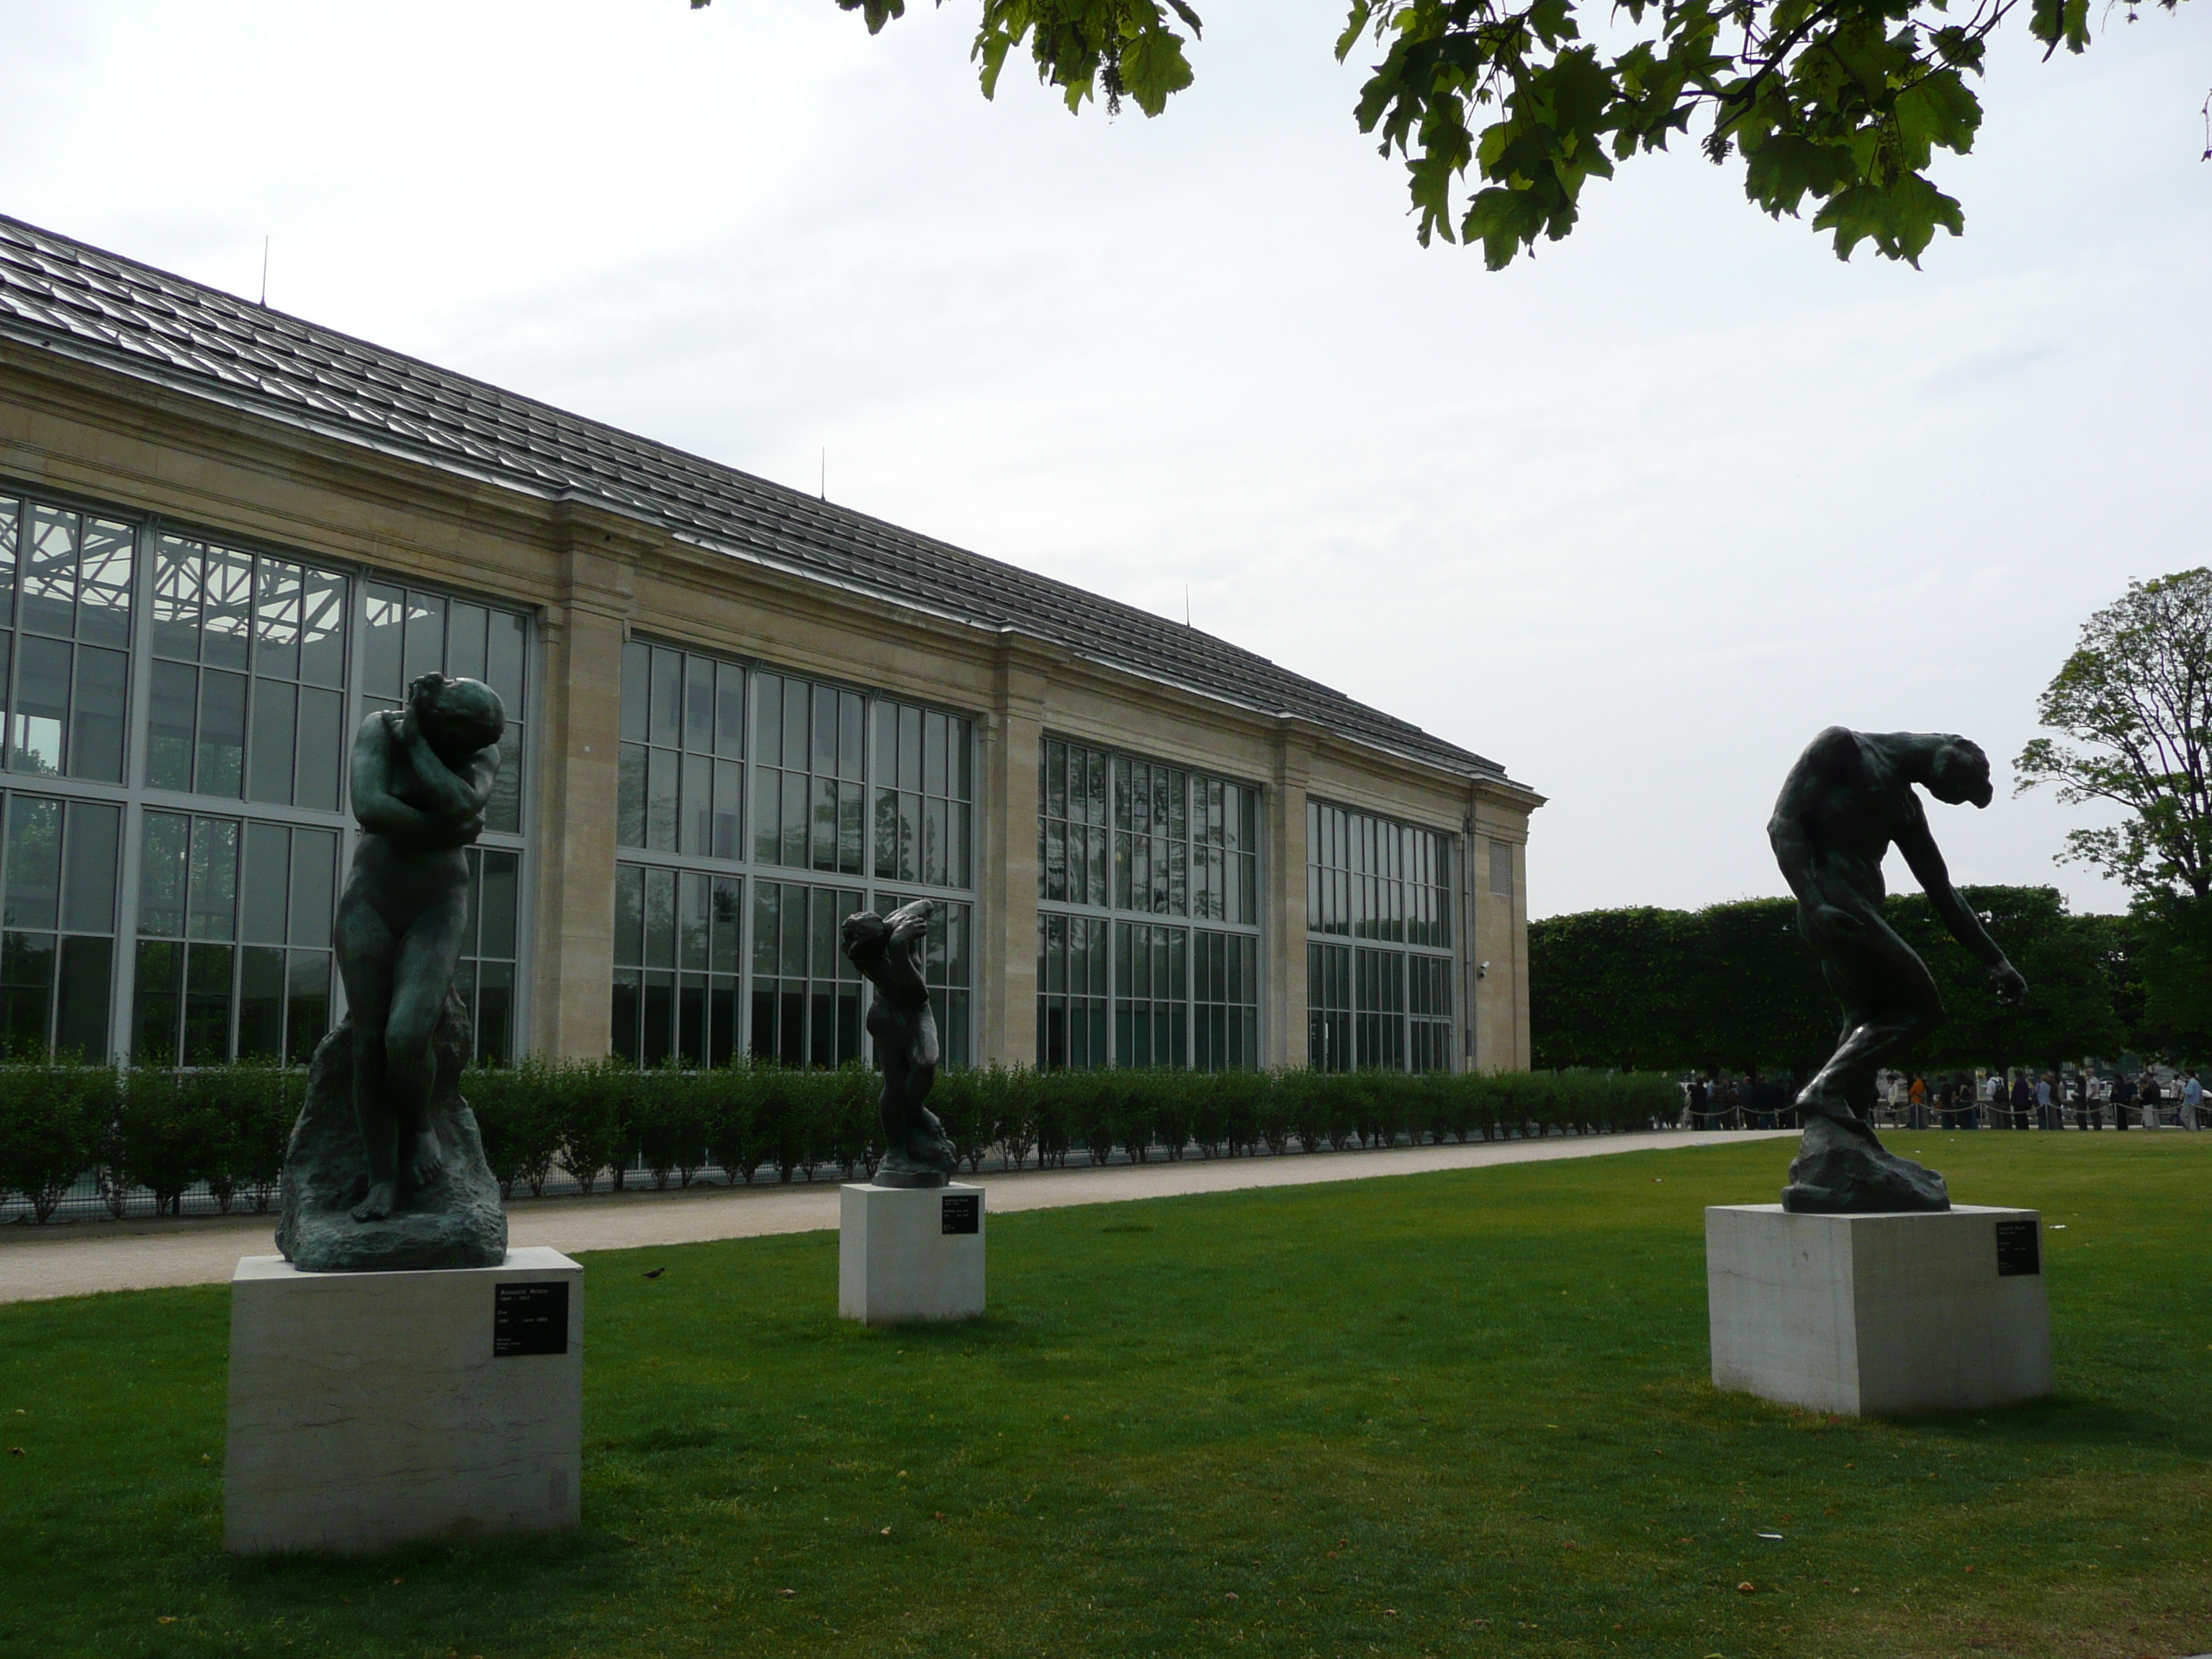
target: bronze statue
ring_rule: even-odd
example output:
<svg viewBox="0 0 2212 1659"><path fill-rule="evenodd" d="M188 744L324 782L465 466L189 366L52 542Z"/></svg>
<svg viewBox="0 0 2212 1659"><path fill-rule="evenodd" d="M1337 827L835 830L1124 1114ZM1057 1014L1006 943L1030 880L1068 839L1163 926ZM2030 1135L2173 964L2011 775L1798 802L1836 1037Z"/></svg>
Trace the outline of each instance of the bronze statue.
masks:
<svg viewBox="0 0 2212 1659"><path fill-rule="evenodd" d="M1948 804L1990 805L1993 793L1989 761L1978 745L1954 734L1857 732L1833 726L1815 737L1789 773L1769 825L1769 837L1782 871L1797 899L1800 930L1820 958L1824 975L1844 1009L1840 1046L1796 1097L1805 1134L1781 1201L1790 1211L1836 1213L1948 1210L1951 1202L1942 1176L1881 1147L1871 1124L1876 1073L1941 1024L1945 1011L1926 964L1884 921L1883 859L1894 843L1949 931L1984 963L1996 996L2010 1004L2025 996L2027 984L1953 885L1913 785Z"/></svg>
<svg viewBox="0 0 2212 1659"><path fill-rule="evenodd" d="M411 684L404 711L372 713L356 733L350 775L353 811L362 830L337 914L337 952L353 1029L353 1097L368 1161L368 1190L350 1212L357 1222L372 1222L409 1208L420 1191L440 1180L443 1154L428 1109L435 1073L433 1040L456 967L467 915L468 872L463 849L477 838L499 763L504 712L497 694L483 683L429 673Z"/></svg>
<svg viewBox="0 0 2212 1659"><path fill-rule="evenodd" d="M945 1186L957 1165L957 1157L939 1120L925 1105L940 1060L939 1036L924 975L922 952L934 902L922 898L902 906L885 917L865 911L844 919L841 928L842 952L876 988L866 1022L884 1079L878 1108L886 1151L872 1177L877 1185L917 1188Z"/></svg>
<svg viewBox="0 0 2212 1659"><path fill-rule="evenodd" d="M468 1012L452 983L468 919L467 847L483 830L505 717L498 696L481 683L431 673L412 683L404 710L371 714L356 736L350 774L352 807L362 829L337 916L337 955L349 1006L348 1017L317 1046L283 1171L277 1246L299 1269L318 1272L403 1271L499 1266L507 1257L507 1231L501 1195L459 1083L472 1048Z"/></svg>

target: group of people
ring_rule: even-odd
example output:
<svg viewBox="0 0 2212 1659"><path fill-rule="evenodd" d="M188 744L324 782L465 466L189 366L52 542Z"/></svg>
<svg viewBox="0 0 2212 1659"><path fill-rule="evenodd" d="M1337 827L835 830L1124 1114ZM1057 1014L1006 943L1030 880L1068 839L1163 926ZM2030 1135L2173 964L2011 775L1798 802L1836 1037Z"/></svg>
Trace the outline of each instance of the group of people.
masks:
<svg viewBox="0 0 2212 1659"><path fill-rule="evenodd" d="M2136 1075L2034 1073L1940 1073L1933 1081L1918 1072L1883 1073L1878 1080L1880 1114L1889 1125L1915 1129L2027 1128L2102 1130L2109 1116L2115 1129L2160 1127L2168 1111L2185 1130L2205 1127L2203 1081L2195 1068L2166 1085L2148 1068ZM1761 1077L1755 1072L1741 1074L1693 1075L1686 1085L1686 1124L1692 1128L1777 1128L1794 1126L1794 1079Z"/></svg>

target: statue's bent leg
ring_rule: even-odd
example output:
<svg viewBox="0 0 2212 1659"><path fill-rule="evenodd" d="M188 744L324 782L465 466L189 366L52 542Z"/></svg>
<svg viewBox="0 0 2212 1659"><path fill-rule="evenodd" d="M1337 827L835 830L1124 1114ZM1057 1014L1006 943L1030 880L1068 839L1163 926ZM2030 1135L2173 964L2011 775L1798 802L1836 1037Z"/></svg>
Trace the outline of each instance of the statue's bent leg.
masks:
<svg viewBox="0 0 2212 1659"><path fill-rule="evenodd" d="M392 975L392 988L384 1030L387 1095L398 1133L399 1189L402 1195L436 1181L441 1169L441 1151L429 1120L429 1100L435 1079L434 1036L456 964L466 912L460 895L423 913L399 942Z"/></svg>
<svg viewBox="0 0 2212 1659"><path fill-rule="evenodd" d="M369 1189L352 1212L356 1220L379 1220L399 1207L397 1176L400 1149L398 1127L389 1109L384 1036L398 942L374 906L350 890L343 897L337 912L336 938L339 968L346 992L351 1030L354 1106L367 1157Z"/></svg>
<svg viewBox="0 0 2212 1659"><path fill-rule="evenodd" d="M1940 1023L1943 1012L1939 993L1923 961L1885 926L1862 941L1824 957L1824 975L1845 1007L1845 1029L1836 1051L1799 1094L1800 1112L1870 1127L1876 1074L1884 1065L1907 1054L1914 1043Z"/></svg>

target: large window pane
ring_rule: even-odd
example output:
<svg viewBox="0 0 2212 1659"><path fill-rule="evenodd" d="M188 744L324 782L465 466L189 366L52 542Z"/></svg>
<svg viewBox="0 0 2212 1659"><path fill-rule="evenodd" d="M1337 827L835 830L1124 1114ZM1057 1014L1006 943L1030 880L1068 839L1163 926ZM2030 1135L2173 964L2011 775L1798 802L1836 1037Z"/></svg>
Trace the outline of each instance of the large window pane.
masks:
<svg viewBox="0 0 2212 1659"><path fill-rule="evenodd" d="M112 805L80 801L70 804L62 927L70 932L111 933L114 929L121 817L121 808Z"/></svg>
<svg viewBox="0 0 2212 1659"><path fill-rule="evenodd" d="M181 791L191 790L198 699L198 670L180 664L156 661L152 666L145 781L149 787Z"/></svg>
<svg viewBox="0 0 2212 1659"><path fill-rule="evenodd" d="M212 546L207 550L204 568L201 653L203 663L223 668L242 670L248 666L253 556Z"/></svg>
<svg viewBox="0 0 2212 1659"><path fill-rule="evenodd" d="M104 1059L109 1049L109 1023L113 969L113 939L107 937L64 936L60 939L54 1038L55 1050L88 1060Z"/></svg>
<svg viewBox="0 0 2212 1659"><path fill-rule="evenodd" d="M242 793L246 689L245 675L206 670L201 674L195 781L196 793L236 799Z"/></svg>
<svg viewBox="0 0 2212 1659"><path fill-rule="evenodd" d="M305 682L336 689L344 683L347 585L344 578L312 570L306 573L303 582L301 639L301 677Z"/></svg>
<svg viewBox="0 0 2212 1659"><path fill-rule="evenodd" d="M126 655L123 651L83 647L76 652L68 769L71 776L112 783L123 781L126 696Z"/></svg>
<svg viewBox="0 0 2212 1659"><path fill-rule="evenodd" d="M343 727L343 698L337 692L306 687L299 693L297 763L294 800L301 807L325 811L338 810L340 771L349 750Z"/></svg>
<svg viewBox="0 0 2212 1659"><path fill-rule="evenodd" d="M27 629L66 638L75 632L79 520L76 514L34 505L29 519L29 544L22 565L19 625Z"/></svg>
<svg viewBox="0 0 2212 1659"><path fill-rule="evenodd" d="M169 939L142 939L138 946L135 972L136 1001L132 1050L137 1063L148 1066L170 1066L177 1063L181 999L184 945Z"/></svg>
<svg viewBox="0 0 2212 1659"><path fill-rule="evenodd" d="M84 522L76 636L85 643L121 648L129 643L133 532L127 526L94 520Z"/></svg>
<svg viewBox="0 0 2212 1659"><path fill-rule="evenodd" d="M73 652L70 645L51 639L26 636L19 641L16 690L12 711L9 763L14 771L56 775L63 770L63 736L66 726Z"/></svg>
<svg viewBox="0 0 2212 1659"><path fill-rule="evenodd" d="M234 937L240 825L234 820L198 818L192 821L186 924L187 935L192 939L227 940Z"/></svg>
<svg viewBox="0 0 2212 1659"><path fill-rule="evenodd" d="M293 685L265 679L257 681L254 699L248 799L261 802L290 804L292 800L298 692Z"/></svg>
<svg viewBox="0 0 2212 1659"><path fill-rule="evenodd" d="M59 920L62 859L63 802L47 798L12 794L7 803L5 926L11 929L53 930Z"/></svg>

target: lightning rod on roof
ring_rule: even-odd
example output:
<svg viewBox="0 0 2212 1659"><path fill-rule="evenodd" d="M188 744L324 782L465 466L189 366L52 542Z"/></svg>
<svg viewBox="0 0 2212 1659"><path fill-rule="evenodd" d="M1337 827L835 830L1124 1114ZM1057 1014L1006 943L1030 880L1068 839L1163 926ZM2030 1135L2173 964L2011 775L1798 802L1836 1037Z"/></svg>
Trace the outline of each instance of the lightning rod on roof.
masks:
<svg viewBox="0 0 2212 1659"><path fill-rule="evenodd" d="M266 305L270 237L264 234L264 249L259 304L265 309Z"/></svg>
<svg viewBox="0 0 2212 1659"><path fill-rule="evenodd" d="M820 471L818 488L818 498L826 502L826 446L821 451Z"/></svg>

